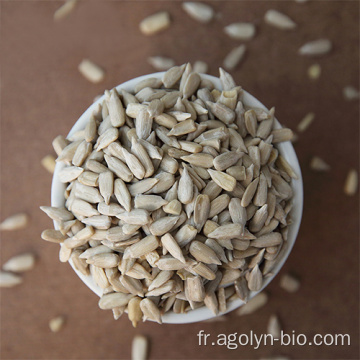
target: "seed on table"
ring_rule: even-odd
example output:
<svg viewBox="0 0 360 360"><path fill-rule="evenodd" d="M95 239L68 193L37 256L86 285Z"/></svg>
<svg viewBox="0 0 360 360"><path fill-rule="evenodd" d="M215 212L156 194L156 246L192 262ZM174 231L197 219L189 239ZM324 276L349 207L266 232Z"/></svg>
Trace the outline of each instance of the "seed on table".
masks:
<svg viewBox="0 0 360 360"><path fill-rule="evenodd" d="M29 222L29 217L27 214L23 213L19 213L8 217L0 223L0 230L3 231L10 231L17 230L23 228L27 226Z"/></svg>
<svg viewBox="0 0 360 360"><path fill-rule="evenodd" d="M174 66L175 65L175 61L172 59L167 57L159 56L151 56L153 57L148 57L147 61L155 70L162 71L168 70Z"/></svg>
<svg viewBox="0 0 360 360"><path fill-rule="evenodd" d="M304 116L304 117L297 126L297 130L300 132L304 132L311 124L314 120L315 118L315 114L312 112L309 113Z"/></svg>
<svg viewBox="0 0 360 360"><path fill-rule="evenodd" d="M317 156L314 156L311 160L310 165L311 169L322 172L323 171L329 171L330 169L330 167L324 160Z"/></svg>
<svg viewBox="0 0 360 360"><path fill-rule="evenodd" d="M79 64L78 68L79 72L89 81L93 83L98 83L102 81L105 77L105 71L99 66L94 63L90 60L89 59L85 59Z"/></svg>
<svg viewBox="0 0 360 360"><path fill-rule="evenodd" d="M227 55L223 61L223 65L225 69L230 70L234 70L242 60L244 57L246 51L246 47L244 44L232 49Z"/></svg>
<svg viewBox="0 0 360 360"><path fill-rule="evenodd" d="M170 17L168 12L164 11L162 11L149 16L142 20L139 25L140 31L145 35L150 36L148 35L153 35L169 27L170 25Z"/></svg>
<svg viewBox="0 0 360 360"><path fill-rule="evenodd" d="M296 23L286 15L276 10L271 9L266 12L264 18L265 22L268 24L283 30L290 30L296 28Z"/></svg>
<svg viewBox="0 0 360 360"><path fill-rule="evenodd" d="M281 276L280 281L280 287L281 287L288 292L293 293L294 293L299 290L300 286L300 281L292 275L290 274L285 274Z"/></svg>
<svg viewBox="0 0 360 360"><path fill-rule="evenodd" d="M74 9L77 3L77 0L66 0L64 4L60 6L61 7L57 9L54 14L54 20L57 21L67 17Z"/></svg>
<svg viewBox="0 0 360 360"><path fill-rule="evenodd" d="M22 284L22 278L18 275L14 274L10 272L2 271L0 269L0 288L3 287L12 287L20 284L21 282Z"/></svg>
<svg viewBox="0 0 360 360"><path fill-rule="evenodd" d="M131 359L134 360L145 360L147 359L148 347L148 340L145 336L141 335L136 335L133 340L132 342L132 346Z"/></svg>
<svg viewBox="0 0 360 360"><path fill-rule="evenodd" d="M267 333L272 335L273 339L278 339L280 338L282 329L281 326L280 322L277 316L277 315L274 314L270 316L267 329Z"/></svg>
<svg viewBox="0 0 360 360"><path fill-rule="evenodd" d="M193 71L200 74L206 74L208 70L208 64L206 62L198 60L193 65Z"/></svg>
<svg viewBox="0 0 360 360"><path fill-rule="evenodd" d="M354 100L358 100L360 97L360 92L355 87L351 86L346 86L345 88L344 86L343 93L344 99L350 101Z"/></svg>
<svg viewBox="0 0 360 360"><path fill-rule="evenodd" d="M308 77L312 80L316 80L320 77L321 73L321 66L318 64L314 64L310 66L307 71Z"/></svg>
<svg viewBox="0 0 360 360"><path fill-rule="evenodd" d="M236 312L236 314L240 316L247 315L253 313L257 310L265 305L268 301L268 296L265 292L261 292L251 299L244 305L239 308Z"/></svg>
<svg viewBox="0 0 360 360"><path fill-rule="evenodd" d="M298 51L299 55L310 56L317 56L326 54L330 52L332 48L332 44L330 40L326 39L319 39L307 43L302 46Z"/></svg>
<svg viewBox="0 0 360 360"><path fill-rule="evenodd" d="M34 267L35 263L35 258L34 254L30 253L25 253L13 257L4 263L3 268L6 271L18 272L22 272L30 270Z"/></svg>
<svg viewBox="0 0 360 360"><path fill-rule="evenodd" d="M344 187L344 191L346 195L351 196L355 195L357 191L358 187L358 173L355 169L351 169L348 173L345 183Z"/></svg>
<svg viewBox="0 0 360 360"><path fill-rule="evenodd" d="M236 40L247 40L253 38L255 35L256 29L254 25L250 23L234 23L229 25L224 28L224 32L230 37ZM225 89L223 90L229 90L227 89L223 88Z"/></svg>
<svg viewBox="0 0 360 360"><path fill-rule="evenodd" d="M65 323L65 317L63 316L57 316L49 321L49 327L51 331L55 333L55 332L59 332L63 327Z"/></svg>
<svg viewBox="0 0 360 360"><path fill-rule="evenodd" d="M208 23L212 20L214 16L214 12L213 8L206 4L201 2L183 2L182 5L183 10L192 18L197 21L201 23Z"/></svg>

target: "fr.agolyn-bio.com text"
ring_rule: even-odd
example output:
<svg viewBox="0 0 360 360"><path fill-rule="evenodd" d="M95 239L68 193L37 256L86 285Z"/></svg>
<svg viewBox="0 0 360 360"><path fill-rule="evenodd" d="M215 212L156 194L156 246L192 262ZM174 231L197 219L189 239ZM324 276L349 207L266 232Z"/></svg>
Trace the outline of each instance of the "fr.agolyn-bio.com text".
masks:
<svg viewBox="0 0 360 360"><path fill-rule="evenodd" d="M234 350L241 346L252 346L255 350L262 346L272 346L278 342L281 346L292 346L296 345L303 346L307 345L310 346L319 346L323 345L328 346L350 346L350 334L316 334L310 338L309 338L303 333L296 334L294 330L289 334L282 331L279 338L274 338L273 334L263 334L257 335L252 331L248 334L240 334L236 333L226 334L218 334L215 338L209 334L205 333L204 330L200 330L198 334L197 334L199 346L225 346L229 349Z"/></svg>

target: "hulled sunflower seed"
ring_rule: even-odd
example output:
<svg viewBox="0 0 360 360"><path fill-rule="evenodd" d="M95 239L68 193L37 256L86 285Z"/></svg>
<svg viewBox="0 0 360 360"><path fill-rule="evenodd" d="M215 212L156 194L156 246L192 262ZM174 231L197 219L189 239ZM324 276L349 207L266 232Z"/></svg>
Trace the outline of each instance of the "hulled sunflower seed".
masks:
<svg viewBox="0 0 360 360"><path fill-rule="evenodd" d="M310 164L311 169L315 170L316 171L329 171L330 169L330 167L324 160L317 156L316 156L312 158Z"/></svg>
<svg viewBox="0 0 360 360"><path fill-rule="evenodd" d="M307 71L308 77L312 80L317 80L321 75L321 66L318 64L314 64L310 66Z"/></svg>
<svg viewBox="0 0 360 360"><path fill-rule="evenodd" d="M105 75L105 71L99 66L94 63L90 60L89 59L85 59L79 64L78 68L79 72L89 81L94 83L98 83L102 81L104 79Z"/></svg>
<svg viewBox="0 0 360 360"><path fill-rule="evenodd" d="M162 11L149 16L142 20L139 25L140 31L145 35L153 35L169 27L170 25L170 17L167 11Z"/></svg>
<svg viewBox="0 0 360 360"><path fill-rule="evenodd" d="M250 23L234 23L229 25L224 28L224 32L230 37L237 40L247 40L252 38L255 36L255 32L256 30L254 25Z"/></svg>
<svg viewBox="0 0 360 360"><path fill-rule="evenodd" d="M172 59L167 57L159 56L151 56L153 57L148 57L147 62L155 69L159 71L169 70L171 68L175 65L175 61Z"/></svg>
<svg viewBox="0 0 360 360"><path fill-rule="evenodd" d="M178 198L180 202L184 204L188 204L192 201L193 197L193 182L189 174L188 169L189 168L185 167L179 181L178 190Z"/></svg>
<svg viewBox="0 0 360 360"><path fill-rule="evenodd" d="M148 347L148 340L145 336L141 335L136 335L133 340L132 342L132 346L131 359L134 360L145 360L147 359ZM142 319L140 317L140 320L136 320L136 323ZM136 326L137 325L133 326L136 327Z"/></svg>
<svg viewBox="0 0 360 360"><path fill-rule="evenodd" d="M200 276L190 276L186 278L185 283L185 294L186 298L190 301L200 302L204 300L205 296L205 290L202 279Z"/></svg>
<svg viewBox="0 0 360 360"><path fill-rule="evenodd" d="M208 64L206 62L198 60L193 65L193 71L200 74L206 74L208 70Z"/></svg>
<svg viewBox="0 0 360 360"><path fill-rule="evenodd" d="M330 52L332 48L332 44L330 40L326 39L319 39L307 43L302 46L298 51L300 55L311 56L316 56L326 54Z"/></svg>
<svg viewBox="0 0 360 360"><path fill-rule="evenodd" d="M103 295L100 299L98 304L100 308L100 309L107 310L127 305L130 299L134 297L134 295L130 294L126 294L119 292L114 292L116 293L111 293Z"/></svg>
<svg viewBox="0 0 360 360"><path fill-rule="evenodd" d="M114 177L112 172L108 171L106 172L100 173L99 178L99 189L100 193L104 199L106 204L109 205L110 201L110 197L113 195L114 191Z"/></svg>
<svg viewBox="0 0 360 360"><path fill-rule="evenodd" d="M135 208L143 209L149 211L153 211L158 209L167 204L168 204L168 201L164 200L161 196L155 195L137 195L134 200Z"/></svg>
<svg viewBox="0 0 360 360"><path fill-rule="evenodd" d="M123 259L132 258L138 258L149 253L154 250L159 246L159 242L156 236L150 235L149 235L138 242L134 244L127 248L127 252L128 253L124 254Z"/></svg>
<svg viewBox="0 0 360 360"><path fill-rule="evenodd" d="M208 171L213 181L219 186L226 191L232 191L235 189L236 183L236 179L233 177L223 172L214 170L208 169Z"/></svg>
<svg viewBox="0 0 360 360"><path fill-rule="evenodd" d="M233 49L228 53L223 62L223 65L225 69L230 70L234 70L242 60L244 57L246 50L246 46L243 44Z"/></svg>
<svg viewBox="0 0 360 360"><path fill-rule="evenodd" d="M293 276L289 274L285 274L281 276L280 281L280 287L281 287L288 292L293 293L294 293L299 290L300 286L300 283L298 279Z"/></svg>
<svg viewBox="0 0 360 360"><path fill-rule="evenodd" d="M53 229L47 229L42 232L41 237L43 240L55 243L61 243L68 238L67 237L67 236L62 234L61 232Z"/></svg>
<svg viewBox="0 0 360 360"><path fill-rule="evenodd" d="M183 2L182 5L183 10L192 18L197 21L203 23L208 23L213 19L214 15L214 11L209 5L199 2Z"/></svg>
<svg viewBox="0 0 360 360"><path fill-rule="evenodd" d="M18 272L22 272L27 271L33 268L35 264L35 258L34 254L30 253L26 253L24 254L18 255L11 258L3 264L3 269L6 271Z"/></svg>
<svg viewBox="0 0 360 360"><path fill-rule="evenodd" d="M128 315L129 319L132 323L133 327L136 328L139 321L140 322L141 321L143 314L140 307L140 303L142 299L139 297L134 297L129 300L128 307ZM133 349L133 355L137 354L136 357L134 355L133 358L134 360L143 359L146 359L146 357L142 357L142 358L139 356L139 350L141 349ZM138 347L139 345L135 346Z"/></svg>
<svg viewBox="0 0 360 360"><path fill-rule="evenodd" d="M74 10L77 3L77 0L66 0L64 4L62 5L55 11L54 16L54 20L57 21L61 20L61 19L65 18Z"/></svg>
<svg viewBox="0 0 360 360"><path fill-rule="evenodd" d="M343 93L344 99L350 101L356 100L360 98L360 92L355 87L351 86L346 86L345 88L344 86Z"/></svg>
<svg viewBox="0 0 360 360"><path fill-rule="evenodd" d="M313 121L315 117L315 114L311 112L305 115L305 116L300 122L297 126L297 130L300 132L304 132L311 124Z"/></svg>
<svg viewBox="0 0 360 360"><path fill-rule="evenodd" d="M63 327L65 323L65 317L61 315L54 318L52 318L49 322L49 327L52 332L59 332Z"/></svg>
<svg viewBox="0 0 360 360"><path fill-rule="evenodd" d="M241 224L234 224L230 223L225 225L220 226L208 235L208 237L213 238L219 240L224 240L238 238L241 236L242 228Z"/></svg>
<svg viewBox="0 0 360 360"><path fill-rule="evenodd" d="M163 236L162 235L161 242L163 246L172 256L185 264L186 262L184 257L182 251L177 242L172 236L172 235L168 233Z"/></svg>
<svg viewBox="0 0 360 360"><path fill-rule="evenodd" d="M144 298L140 303L140 307L144 315L145 319L150 319L155 321L159 323L160 324L162 323L160 310L158 308L154 303L154 302L147 298Z"/></svg>
<svg viewBox="0 0 360 360"><path fill-rule="evenodd" d="M233 123L235 119L235 112L226 106L222 104L218 103L214 103L210 101L206 101L206 104L214 116L216 117L225 124L229 125Z"/></svg>
<svg viewBox="0 0 360 360"><path fill-rule="evenodd" d="M351 196L355 195L357 191L358 187L358 174L356 170L355 169L351 169L348 173L345 183L344 187L344 191L346 195Z"/></svg>
<svg viewBox="0 0 360 360"><path fill-rule="evenodd" d="M223 171L227 169L238 162L238 161L244 154L244 153L238 150L236 151L232 151L226 152L220 155L219 155L214 159L213 164L216 170L221 171Z"/></svg>
<svg viewBox="0 0 360 360"><path fill-rule="evenodd" d="M74 215L69 211L64 208L51 207L45 206L41 206L40 209L46 213L51 219L58 221L68 221L74 219Z"/></svg>
<svg viewBox="0 0 360 360"><path fill-rule="evenodd" d="M221 262L214 251L209 247L202 243L196 240L195 240L191 242L189 250L192 256L197 260L203 262L207 264L214 264L221 265Z"/></svg>
<svg viewBox="0 0 360 360"><path fill-rule="evenodd" d="M19 276L15 274L8 272L4 271L0 271L0 287L12 287L20 284L21 282L22 284L22 278Z"/></svg>
<svg viewBox="0 0 360 360"><path fill-rule="evenodd" d="M249 289L245 277L241 277L235 281L234 285L235 291L238 297L245 303L247 303L249 295Z"/></svg>
<svg viewBox="0 0 360 360"><path fill-rule="evenodd" d="M286 15L276 10L271 9L266 12L264 18L265 22L268 24L283 30L288 30L296 28L296 23Z"/></svg>
<svg viewBox="0 0 360 360"><path fill-rule="evenodd" d="M281 331L282 331L280 322L278 318L278 317L274 314L270 316L267 329L267 333L272 335L273 339L279 339L281 335Z"/></svg>
<svg viewBox="0 0 360 360"><path fill-rule="evenodd" d="M196 198L194 205L194 223L196 228L198 232L200 232L205 224L209 216L210 210L210 199L208 195L198 195Z"/></svg>
<svg viewBox="0 0 360 360"><path fill-rule="evenodd" d="M268 295L264 292L262 292L258 294L244 305L242 306L236 311L237 315L241 316L246 315L253 313L257 310L265 305L268 301Z"/></svg>
<svg viewBox="0 0 360 360"><path fill-rule="evenodd" d="M136 225L140 225L140 226L148 224L150 221L150 217L148 211L143 209L135 209L128 212L124 212L118 215L117 217L121 220L127 224Z"/></svg>
<svg viewBox="0 0 360 360"><path fill-rule="evenodd" d="M163 217L155 221L150 225L149 229L152 235L158 236L162 236L163 235L172 229L172 228L176 223L177 222L179 217L177 216L166 216L168 217Z"/></svg>

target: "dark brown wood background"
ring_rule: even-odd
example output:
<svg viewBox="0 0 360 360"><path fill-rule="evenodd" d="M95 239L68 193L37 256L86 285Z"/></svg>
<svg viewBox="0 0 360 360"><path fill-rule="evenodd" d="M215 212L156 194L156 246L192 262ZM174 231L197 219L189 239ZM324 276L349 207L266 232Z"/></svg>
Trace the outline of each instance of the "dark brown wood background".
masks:
<svg viewBox="0 0 360 360"><path fill-rule="evenodd" d="M34 270L24 275L24 282L21 286L1 290L1 359L129 359L131 338L136 334L145 334L151 338L150 359L255 359L283 353L293 359L359 359L359 223L358 196L346 197L341 190L349 167L358 167L359 102L346 102L341 95L345 85L359 86L359 1L311 1L302 5L292 1L215 1L211 4L219 14L218 19L207 25L197 23L184 14L179 1L81 1L69 17L57 23L53 22L53 13L62 3L57 1L1 1L1 219L20 211L25 211L31 215L31 223L27 229L1 234L1 262L23 251L35 251L39 258ZM306 133L301 134L295 146L303 171L305 194L305 205L302 225L296 245L281 273L292 270L301 277L301 290L295 294L289 294L280 289L278 277L268 288L270 299L268 305L252 315L241 317L229 313L227 322L178 325L141 324L134 330L125 317L115 322L111 313L98 309L97 298L74 274L69 265L58 262L58 247L40 240L40 231L53 225L39 209L39 205L49 205L51 177L40 164L40 158L52 152L51 141L58 134L67 134L72 125L98 94L126 80L153 71L146 61L147 56L162 55L172 57L180 64L187 61L204 60L210 64L210 74L215 74L225 55L240 42L229 39L223 32L223 26L236 21L248 21L257 24L257 36L248 43L246 59L233 74L238 83L268 106L276 106L278 120L294 129L306 113L313 111L317 118ZM220 333L265 333L269 315L276 312L281 318L285 331L312 335L346 333L351 335L351 346L262 347L255 351L250 345L233 351L219 346L198 347L196 335L201 328L214 337ZM138 30L139 20L159 10L168 10L172 18L171 28L157 35L146 39ZM331 39L334 46L331 54L315 59L300 57L296 50L305 42L323 37ZM283 11L298 23L298 30L287 32L270 27L262 21L265 10L272 8ZM78 73L77 66L86 56L106 69L106 81L97 85L90 84ZM314 154L320 156L332 166L330 173L315 173L309 170L309 161ZM57 335L50 332L47 321L58 314L67 316L66 326ZM322 75L318 81L309 81L306 70L313 63L321 63Z"/></svg>

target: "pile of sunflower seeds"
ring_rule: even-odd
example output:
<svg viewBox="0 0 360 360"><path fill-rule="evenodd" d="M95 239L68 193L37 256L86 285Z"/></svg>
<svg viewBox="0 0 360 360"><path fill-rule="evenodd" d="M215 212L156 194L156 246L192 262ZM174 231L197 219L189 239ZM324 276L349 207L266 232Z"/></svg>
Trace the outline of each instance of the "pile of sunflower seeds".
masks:
<svg viewBox="0 0 360 360"><path fill-rule="evenodd" d="M293 193L290 183L296 174L278 150L276 143L292 140L292 130L284 128L275 129L274 109L267 111L257 108L248 108L243 102L243 89L236 85L231 75L220 69L220 79L223 90L216 89L212 82L193 71L190 63L170 68L161 79L149 78L138 83L132 93L114 89L105 92L105 99L93 113L85 128L72 135L70 139L59 136L52 142L58 158L65 166L59 173L60 180L67 185L65 192L65 208L40 207L58 226L60 230L48 229L41 234L44 240L61 244L60 261L65 262L71 259L76 269L85 275L90 275L103 292L98 305L102 309L112 309L116 320L126 311L134 327L141 320L150 319L161 323L163 314L171 310L180 314L206 305L214 314L225 312L229 301L240 298L246 303L250 292L261 290L264 276L269 276L286 249Z"/></svg>

